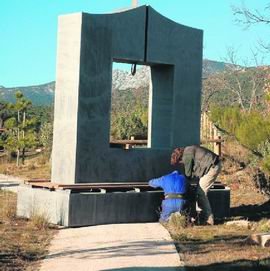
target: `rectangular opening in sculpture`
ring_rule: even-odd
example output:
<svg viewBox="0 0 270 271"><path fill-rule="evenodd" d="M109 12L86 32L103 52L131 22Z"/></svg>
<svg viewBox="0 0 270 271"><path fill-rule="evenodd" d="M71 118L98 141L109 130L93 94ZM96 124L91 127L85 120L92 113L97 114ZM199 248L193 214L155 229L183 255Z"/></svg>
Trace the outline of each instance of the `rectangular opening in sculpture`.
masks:
<svg viewBox="0 0 270 271"><path fill-rule="evenodd" d="M112 81L111 104L110 127L110 147L129 148L147 148L148 138L148 114L149 92L149 87L150 67L141 65L136 65L136 72L132 75L132 71L134 73L134 69L132 70L132 64L113 62Z"/></svg>

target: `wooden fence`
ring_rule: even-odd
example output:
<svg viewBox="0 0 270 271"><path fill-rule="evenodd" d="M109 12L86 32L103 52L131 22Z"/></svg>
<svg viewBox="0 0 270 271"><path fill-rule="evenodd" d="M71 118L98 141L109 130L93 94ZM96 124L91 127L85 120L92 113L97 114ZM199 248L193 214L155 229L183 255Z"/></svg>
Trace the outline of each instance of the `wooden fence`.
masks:
<svg viewBox="0 0 270 271"><path fill-rule="evenodd" d="M219 131L210 119L206 111L201 114L201 124L200 133L201 143L207 147L212 150L217 154L221 156L221 154L222 150L221 150L223 139L222 141L221 135Z"/></svg>

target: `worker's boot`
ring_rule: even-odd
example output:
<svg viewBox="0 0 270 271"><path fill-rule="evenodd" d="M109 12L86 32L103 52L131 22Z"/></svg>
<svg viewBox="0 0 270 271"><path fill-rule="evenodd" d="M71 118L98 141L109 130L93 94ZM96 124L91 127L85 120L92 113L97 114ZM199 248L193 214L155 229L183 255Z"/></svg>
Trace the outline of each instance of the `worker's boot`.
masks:
<svg viewBox="0 0 270 271"><path fill-rule="evenodd" d="M210 215L206 221L206 223L205 221L206 225L212 225L210 226L214 225L214 219L213 215Z"/></svg>

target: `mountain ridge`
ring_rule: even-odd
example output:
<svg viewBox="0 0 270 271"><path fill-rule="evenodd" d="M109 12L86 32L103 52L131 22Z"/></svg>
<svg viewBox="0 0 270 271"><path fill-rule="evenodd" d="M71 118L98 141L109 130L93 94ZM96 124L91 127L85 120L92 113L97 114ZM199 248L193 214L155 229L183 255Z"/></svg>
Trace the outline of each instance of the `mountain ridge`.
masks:
<svg viewBox="0 0 270 271"><path fill-rule="evenodd" d="M51 82L38 85L27 86L17 87L11 87L5 88L4 86L0 86L0 100L4 101L13 102L15 101L15 94L18 90L22 91L25 97L31 100L34 105L49 105L53 103L54 98L55 82L51 80ZM144 88L148 87L149 83L150 75L150 68L146 66L142 66L142 68L138 69L135 76L133 76L127 71L117 69L113 71L112 92L118 91L135 89ZM227 63L205 59L203 61L203 78L215 73L223 71L231 64Z"/></svg>

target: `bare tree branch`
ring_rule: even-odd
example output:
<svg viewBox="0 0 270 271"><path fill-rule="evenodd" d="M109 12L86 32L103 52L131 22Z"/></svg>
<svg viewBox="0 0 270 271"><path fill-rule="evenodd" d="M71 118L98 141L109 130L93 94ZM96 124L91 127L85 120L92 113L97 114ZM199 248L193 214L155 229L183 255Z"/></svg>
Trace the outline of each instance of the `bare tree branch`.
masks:
<svg viewBox="0 0 270 271"><path fill-rule="evenodd" d="M235 22L240 25L244 26L244 29L247 29L253 25L259 24L270 25L270 4L269 2L261 12L257 9L252 10L247 8L245 5L240 6L242 7L236 6L232 6L233 15L235 16ZM269 53L270 51L270 44L267 40L267 42L261 40L257 42L261 48L264 52Z"/></svg>
<svg viewBox="0 0 270 271"><path fill-rule="evenodd" d="M270 15L266 13L270 8L270 2L266 7L263 12L260 11L256 9L255 10L251 10L249 9L245 6L244 5L241 7L232 6L233 14L234 15L236 16L236 22L242 24L246 26L246 28L250 27L251 25L261 23L266 24L270 24Z"/></svg>

